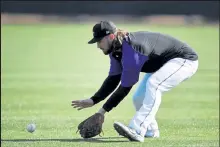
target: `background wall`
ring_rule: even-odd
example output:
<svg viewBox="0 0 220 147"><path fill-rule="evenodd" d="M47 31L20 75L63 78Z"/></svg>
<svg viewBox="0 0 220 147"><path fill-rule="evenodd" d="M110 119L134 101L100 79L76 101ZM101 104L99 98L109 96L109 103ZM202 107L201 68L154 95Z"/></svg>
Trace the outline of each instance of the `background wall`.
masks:
<svg viewBox="0 0 220 147"><path fill-rule="evenodd" d="M24 2L16 1L2 1L1 12L18 13L25 13L46 14L69 15L78 15L82 14L99 15L114 14L129 15L140 16L164 14L181 15L200 15L204 16L209 20L219 20L219 2L217 1L175 1L123 1L119 2L113 1L106 2L98 1L56 1L52 2L36 1L35 2L29 1L22 1Z"/></svg>

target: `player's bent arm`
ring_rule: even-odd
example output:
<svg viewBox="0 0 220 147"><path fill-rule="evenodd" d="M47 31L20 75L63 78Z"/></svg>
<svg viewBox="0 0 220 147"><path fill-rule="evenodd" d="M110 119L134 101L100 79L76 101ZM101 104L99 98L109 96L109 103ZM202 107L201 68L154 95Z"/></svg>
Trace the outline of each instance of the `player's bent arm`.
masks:
<svg viewBox="0 0 220 147"><path fill-rule="evenodd" d="M93 100L94 104L96 104L103 100L110 94L115 90L119 83L121 78L121 74L117 74L119 75L109 75L105 80L100 88L95 94L95 95L90 98Z"/></svg>
<svg viewBox="0 0 220 147"><path fill-rule="evenodd" d="M106 102L103 106L99 111L98 113L105 114L103 113L108 112L110 111L115 107L125 98L132 88L132 86L130 87L123 87L121 84L118 88L111 96Z"/></svg>

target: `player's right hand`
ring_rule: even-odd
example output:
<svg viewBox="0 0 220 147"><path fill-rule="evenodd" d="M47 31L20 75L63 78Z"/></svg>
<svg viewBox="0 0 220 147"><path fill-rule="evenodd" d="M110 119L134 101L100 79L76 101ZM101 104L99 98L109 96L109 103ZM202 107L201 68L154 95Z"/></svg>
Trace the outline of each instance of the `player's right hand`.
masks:
<svg viewBox="0 0 220 147"><path fill-rule="evenodd" d="M95 104L94 103L92 99L86 99L84 100L76 100L72 101L71 107L72 105L74 109L75 107L78 111L79 110L86 108L91 107Z"/></svg>

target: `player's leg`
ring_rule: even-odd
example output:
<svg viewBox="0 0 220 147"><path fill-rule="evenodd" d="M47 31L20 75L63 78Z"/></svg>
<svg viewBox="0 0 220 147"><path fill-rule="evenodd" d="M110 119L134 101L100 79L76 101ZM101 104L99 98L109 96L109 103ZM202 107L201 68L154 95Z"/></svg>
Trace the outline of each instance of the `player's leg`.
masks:
<svg viewBox="0 0 220 147"><path fill-rule="evenodd" d="M133 104L137 112L140 109L143 103L143 102L145 95L146 89L146 85L147 81L152 74L153 73L146 73L143 78L136 90L133 96ZM159 130L157 122L155 118L154 118L150 124L147 129L147 131L145 135L145 137L159 137Z"/></svg>
<svg viewBox="0 0 220 147"><path fill-rule="evenodd" d="M143 105L142 106L131 121L129 125L130 126L134 129L136 130L136 132L142 136L144 136L147 130L147 128L154 118L159 108L161 101L161 96L163 92L167 91L181 83L183 81L191 77L196 71L198 67L198 61L192 61L179 58L176 58L169 61L161 68L150 77L147 82L145 97L143 101Z"/></svg>
<svg viewBox="0 0 220 147"><path fill-rule="evenodd" d="M138 111L141 107L145 96L146 88L146 83L149 78L152 74L150 73L146 73L138 86L132 98L134 107L135 107L136 111Z"/></svg>
<svg viewBox="0 0 220 147"><path fill-rule="evenodd" d="M158 124L155 118L153 118L152 122L148 125L146 135L145 133L145 137L152 138L159 138L160 136L160 134Z"/></svg>

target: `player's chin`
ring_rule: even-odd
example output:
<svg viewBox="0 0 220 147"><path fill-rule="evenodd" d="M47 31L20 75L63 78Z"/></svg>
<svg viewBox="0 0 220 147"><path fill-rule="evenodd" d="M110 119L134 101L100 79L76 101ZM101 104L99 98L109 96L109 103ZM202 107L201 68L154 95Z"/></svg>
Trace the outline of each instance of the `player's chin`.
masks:
<svg viewBox="0 0 220 147"><path fill-rule="evenodd" d="M109 55L109 52L107 51L103 51L104 55Z"/></svg>
<svg viewBox="0 0 220 147"><path fill-rule="evenodd" d="M102 50L105 55L108 55L113 51L110 49L106 50Z"/></svg>

